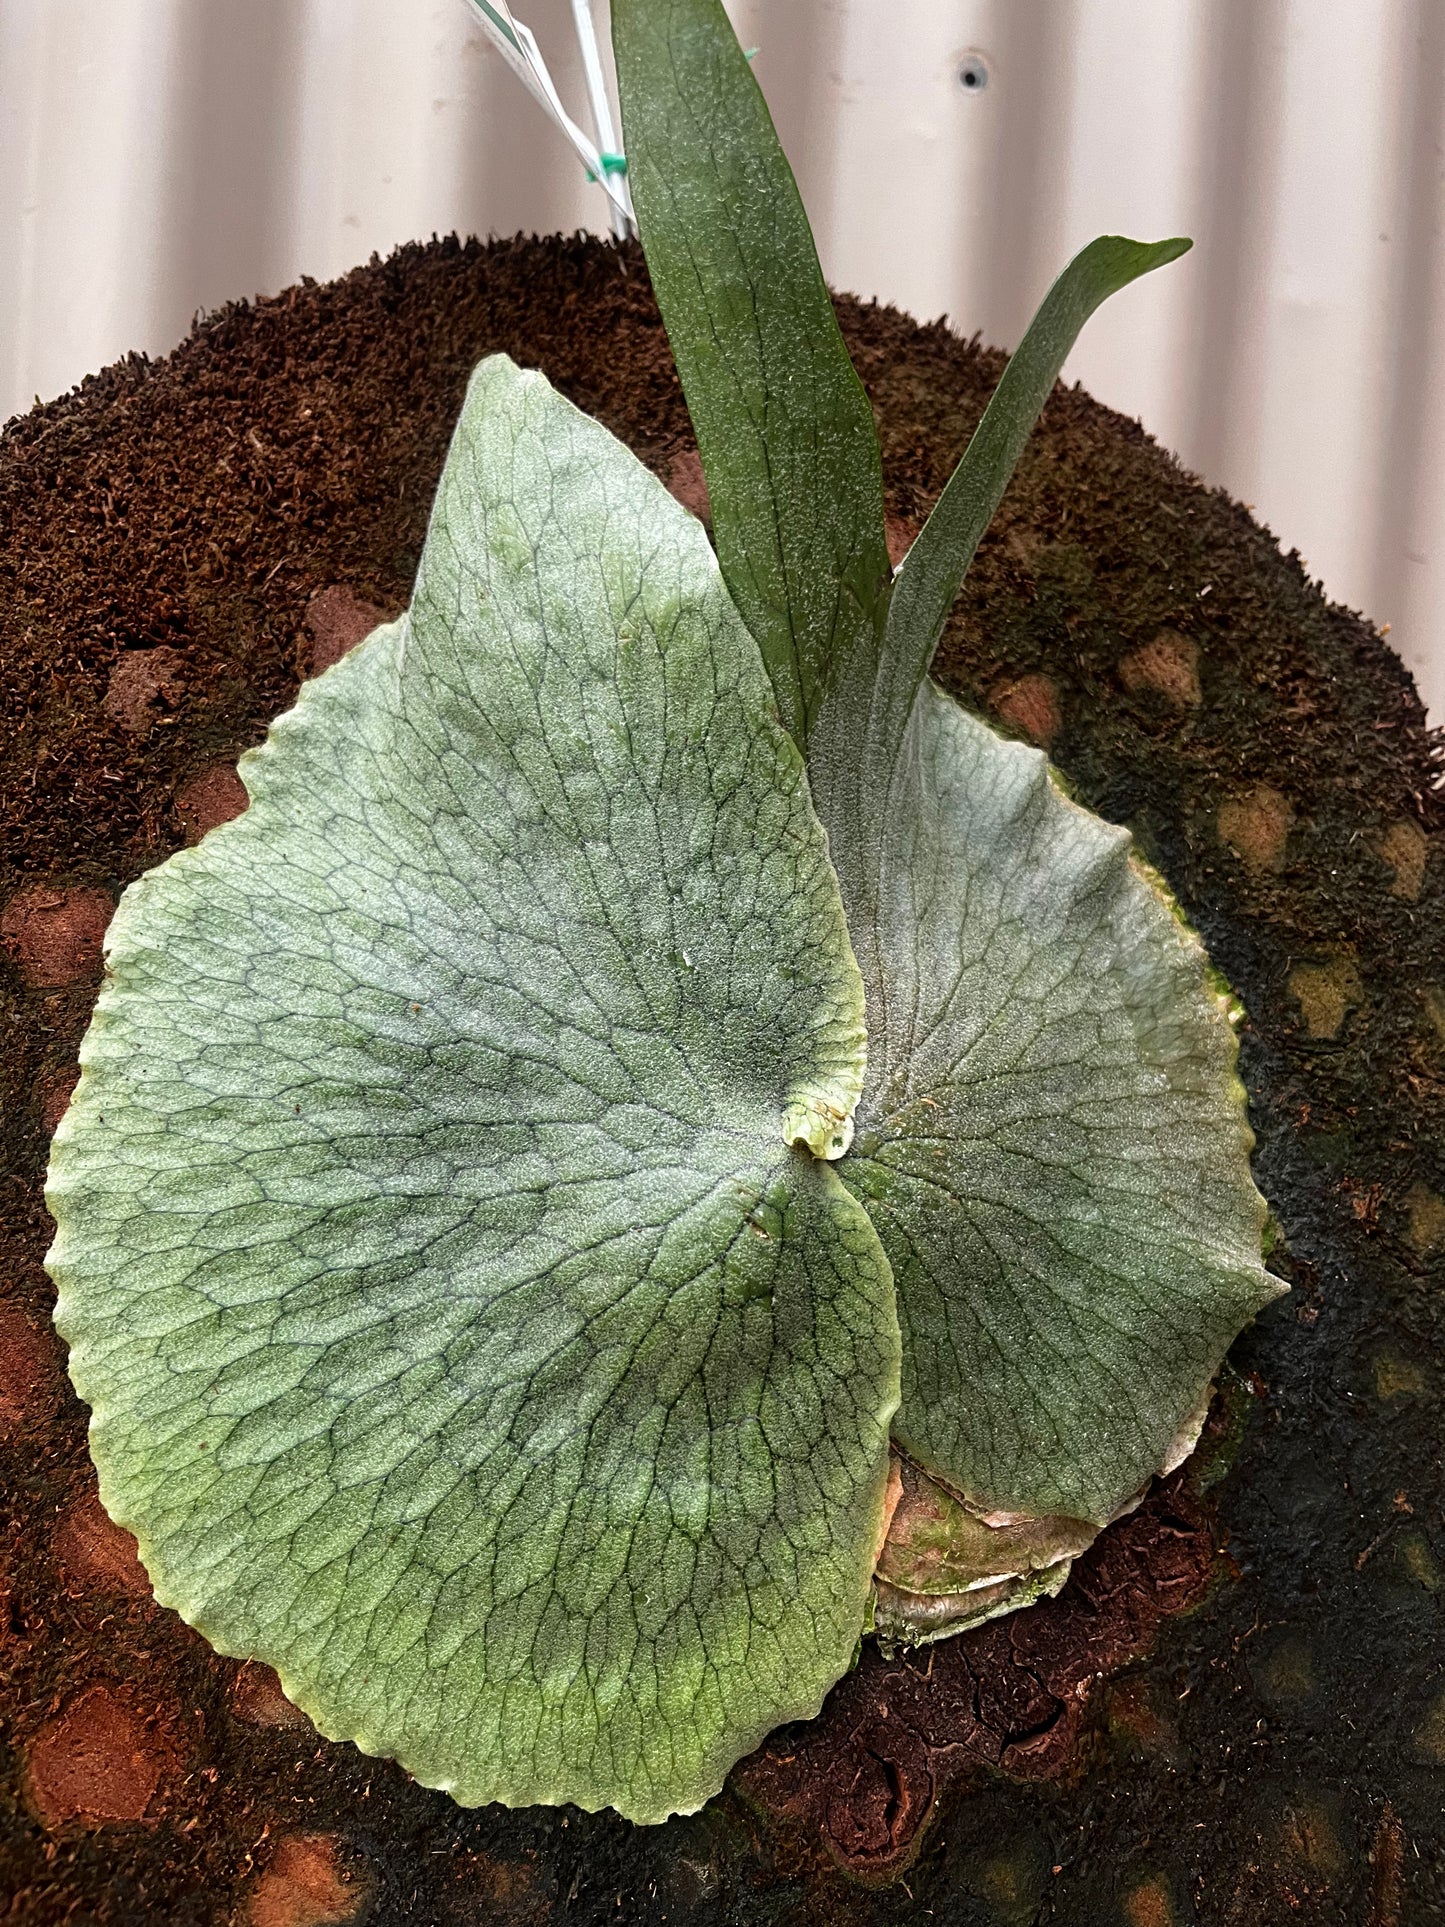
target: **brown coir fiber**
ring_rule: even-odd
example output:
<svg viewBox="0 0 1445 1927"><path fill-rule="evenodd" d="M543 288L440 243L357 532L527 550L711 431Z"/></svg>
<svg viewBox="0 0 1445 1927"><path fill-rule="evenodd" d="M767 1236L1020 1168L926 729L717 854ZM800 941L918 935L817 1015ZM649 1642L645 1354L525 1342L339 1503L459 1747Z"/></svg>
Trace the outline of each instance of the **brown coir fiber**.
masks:
<svg viewBox="0 0 1445 1927"><path fill-rule="evenodd" d="M1058 1601L905 1660L867 1652L815 1722L776 1734L704 1813L650 1831L571 1811L467 1812L291 1717L266 1671L221 1661L139 1586L127 1546L96 1516L80 1406L67 1394L48 1314L42 1174L98 979L100 930L121 888L242 802L232 765L311 672L407 599L432 492L469 367L495 349L537 366L706 512L689 425L639 256L581 239L411 247L340 280L218 315L163 364L130 359L12 425L0 445L0 984L6 1022L0 1362L0 1918L29 1923L415 1922L984 1923L1389 1922L1445 1919L1439 1774L1445 1761L1445 1518L1440 1461L1445 1211L1445 934L1437 763L1409 677L1372 628L1326 600L1245 511L1187 476L1139 430L1075 390L1056 393L957 605L937 671L963 699L1049 747L1080 798L1136 830L1248 1006L1242 1061L1260 1142L1256 1169L1284 1233L1273 1261L1295 1287L1241 1342L1204 1458L1105 1538ZM841 301L843 327L880 416L894 553L922 523L999 373L1000 357L886 309Z"/></svg>

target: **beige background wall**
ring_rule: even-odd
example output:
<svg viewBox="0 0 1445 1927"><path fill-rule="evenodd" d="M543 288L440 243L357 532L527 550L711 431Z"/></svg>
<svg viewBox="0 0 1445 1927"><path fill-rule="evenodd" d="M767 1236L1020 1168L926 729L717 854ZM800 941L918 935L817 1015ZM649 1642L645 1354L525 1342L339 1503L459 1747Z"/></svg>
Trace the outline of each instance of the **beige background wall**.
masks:
<svg viewBox="0 0 1445 1927"><path fill-rule="evenodd" d="M737 0L733 8L799 174L831 280L1012 346L1055 269L1097 231L1195 236L1194 255L1115 300L1090 326L1067 373L1144 423L1198 471L1248 501L1339 598L1386 622L1436 710L1445 706L1445 0ZM326 278L408 237L605 224L600 197L455 0L0 0L0 417L55 394L130 347L165 352L197 312L308 275ZM582 99L566 0L514 0L539 37L575 113ZM988 86L965 92L957 73L969 51L985 60Z"/></svg>

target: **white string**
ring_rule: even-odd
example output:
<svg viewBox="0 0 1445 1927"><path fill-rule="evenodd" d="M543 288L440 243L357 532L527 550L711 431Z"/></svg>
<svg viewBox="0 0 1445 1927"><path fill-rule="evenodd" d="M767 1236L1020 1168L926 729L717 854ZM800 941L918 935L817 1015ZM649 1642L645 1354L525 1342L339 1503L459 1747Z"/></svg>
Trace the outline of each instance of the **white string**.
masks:
<svg viewBox="0 0 1445 1927"><path fill-rule="evenodd" d="M623 172L609 173L601 152L565 110L531 30L513 16L507 0L466 0L469 10L531 94L559 126L588 173L607 193L614 234L627 235L635 229ZM592 99L593 114L604 142L611 125L595 35L587 12L587 28L591 35L591 59L596 62L598 88ZM589 93L593 87L587 45L575 0L574 13L583 47L584 68L588 69ZM597 113L600 99L604 114Z"/></svg>
<svg viewBox="0 0 1445 1927"><path fill-rule="evenodd" d="M572 0L572 10L581 52L593 123L599 149L606 170L608 157L620 155L591 8L591 0ZM627 239L634 223L620 213L614 201L608 205L614 236L621 241ZM626 202L628 217L631 213L631 199L625 169L611 173L622 199Z"/></svg>

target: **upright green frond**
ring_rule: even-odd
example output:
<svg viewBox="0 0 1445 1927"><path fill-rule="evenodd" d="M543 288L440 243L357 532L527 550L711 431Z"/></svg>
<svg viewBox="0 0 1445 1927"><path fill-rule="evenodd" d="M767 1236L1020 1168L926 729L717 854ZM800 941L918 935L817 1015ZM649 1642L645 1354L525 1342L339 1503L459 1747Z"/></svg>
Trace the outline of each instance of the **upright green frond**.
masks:
<svg viewBox="0 0 1445 1927"><path fill-rule="evenodd" d="M844 347L801 201L761 92L719 0L613 0L612 17L631 188L647 261L689 406L708 483L718 555L729 590L761 649L785 725L802 748L828 687L871 662L889 580L878 444L870 404Z"/></svg>

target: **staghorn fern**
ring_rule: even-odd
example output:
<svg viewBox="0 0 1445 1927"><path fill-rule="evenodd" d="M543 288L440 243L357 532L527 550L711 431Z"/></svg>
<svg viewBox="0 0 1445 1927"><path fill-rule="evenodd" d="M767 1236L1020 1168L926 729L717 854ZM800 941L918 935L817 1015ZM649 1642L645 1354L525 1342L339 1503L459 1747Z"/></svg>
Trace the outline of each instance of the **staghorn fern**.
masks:
<svg viewBox="0 0 1445 1927"><path fill-rule="evenodd" d="M1058 1588L1071 1558L1192 1445L1225 1347L1278 1287L1266 1273L1230 1015L1200 946L1126 836L1066 799L1039 753L1001 739L926 679L946 611L1077 330L1100 300L1187 245L1096 241L1054 285L925 529L894 576L885 551L879 449L767 111L717 0L614 0L614 30L635 209L709 478L717 547L612 435L502 356L475 371L441 480L411 608L311 685L241 765L251 809L127 891L47 1193L59 1229L49 1260L107 1508L135 1534L157 1593L224 1651L266 1659L324 1732L386 1755L465 1802L572 1801L650 1821L699 1806L773 1725L814 1712L869 1628L901 1644L935 1637Z"/></svg>

